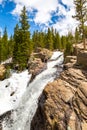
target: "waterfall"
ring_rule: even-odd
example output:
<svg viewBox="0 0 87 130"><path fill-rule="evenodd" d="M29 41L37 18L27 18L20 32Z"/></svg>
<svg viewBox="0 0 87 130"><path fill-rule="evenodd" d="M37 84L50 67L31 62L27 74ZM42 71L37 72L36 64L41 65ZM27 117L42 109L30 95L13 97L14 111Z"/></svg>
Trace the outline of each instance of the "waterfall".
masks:
<svg viewBox="0 0 87 130"><path fill-rule="evenodd" d="M33 117L36 111L37 107L38 99L44 88L47 84L47 83L51 82L55 79L56 75L56 73L59 73L57 67L54 66L59 65L63 63L63 53L59 52L54 52L53 56L52 56L50 61L47 64L47 69L42 72L38 75L36 77L29 85L26 89L26 90L23 95L19 103L18 104L18 105L12 112L10 119L6 119L6 117L2 123L3 129L4 130L30 130L30 124Z"/></svg>

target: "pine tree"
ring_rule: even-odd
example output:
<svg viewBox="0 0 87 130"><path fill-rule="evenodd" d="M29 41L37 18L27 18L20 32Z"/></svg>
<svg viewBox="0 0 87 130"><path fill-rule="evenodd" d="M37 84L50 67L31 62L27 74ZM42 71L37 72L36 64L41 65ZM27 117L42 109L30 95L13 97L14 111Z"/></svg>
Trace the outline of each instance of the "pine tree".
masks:
<svg viewBox="0 0 87 130"><path fill-rule="evenodd" d="M20 43L19 30L19 25L17 23L16 26L14 29L14 43L13 56L13 61L14 65L18 64L19 62L19 47Z"/></svg>
<svg viewBox="0 0 87 130"><path fill-rule="evenodd" d="M2 60L2 42L1 35L1 31L0 33L0 63Z"/></svg>
<svg viewBox="0 0 87 130"><path fill-rule="evenodd" d="M13 58L13 62L14 64L18 64L19 65L19 69L22 70L27 67L27 65L28 59L32 50L32 47L30 37L30 33L29 28L30 26L28 20L27 12L25 6L24 6L21 12L20 17L20 21L19 19L20 26L17 24L14 30L14 39L15 45L14 43Z"/></svg>
<svg viewBox="0 0 87 130"><path fill-rule="evenodd" d="M29 30L30 26L28 22L28 18L27 13L25 6L24 6L20 16L20 23L21 25L20 30L21 34L20 34L22 39L21 39L23 44L22 45L24 46L21 46L21 50L22 48L24 52L25 50L26 56L30 56L29 55L31 52L32 46L31 48L30 39L30 31Z"/></svg>
<svg viewBox="0 0 87 130"><path fill-rule="evenodd" d="M61 44L61 38L58 32L56 31L55 32L54 44L54 49L59 49L60 51L62 47Z"/></svg>
<svg viewBox="0 0 87 130"><path fill-rule="evenodd" d="M13 56L14 43L14 40L12 35L11 35L9 40L8 43L8 56L9 58Z"/></svg>
<svg viewBox="0 0 87 130"><path fill-rule="evenodd" d="M73 42L74 44L73 39L74 39L72 34L73 33L69 32L66 38L66 46L64 54L65 52L65 56L68 55L72 55L73 51Z"/></svg>
<svg viewBox="0 0 87 130"><path fill-rule="evenodd" d="M41 31L39 34L40 47L44 48L44 33Z"/></svg>
<svg viewBox="0 0 87 130"><path fill-rule="evenodd" d="M39 43L39 33L37 29L36 32L35 30L32 36L32 38L34 49L35 49L40 46Z"/></svg>
<svg viewBox="0 0 87 130"><path fill-rule="evenodd" d="M48 28L47 36L46 37L47 43L46 44L46 48L52 50L53 48L53 43L52 32L50 28Z"/></svg>
<svg viewBox="0 0 87 130"><path fill-rule="evenodd" d="M62 36L61 39L61 45L63 50L67 49L66 48L66 36Z"/></svg>
<svg viewBox="0 0 87 130"><path fill-rule="evenodd" d="M79 21L79 28L82 34L83 42L84 49L86 49L85 38L85 32L84 25L87 20L87 0L74 0L75 7L76 11L76 15L72 17L77 18L75 19Z"/></svg>
<svg viewBox="0 0 87 130"><path fill-rule="evenodd" d="M2 39L2 60L6 60L8 57L8 39L7 28L5 27Z"/></svg>
<svg viewBox="0 0 87 130"><path fill-rule="evenodd" d="M87 40L87 26L85 26L85 36Z"/></svg>
<svg viewBox="0 0 87 130"><path fill-rule="evenodd" d="M57 49L55 47L55 31L53 27L52 26L51 30L53 43L53 49Z"/></svg>
<svg viewBox="0 0 87 130"><path fill-rule="evenodd" d="M77 45L79 38L79 32L77 28L76 27L75 34L75 47Z"/></svg>

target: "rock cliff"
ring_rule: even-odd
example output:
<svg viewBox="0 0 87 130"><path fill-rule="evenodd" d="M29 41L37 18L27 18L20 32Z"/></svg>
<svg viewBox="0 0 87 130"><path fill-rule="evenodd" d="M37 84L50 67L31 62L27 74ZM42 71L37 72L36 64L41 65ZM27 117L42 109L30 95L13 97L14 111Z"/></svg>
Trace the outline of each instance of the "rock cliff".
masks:
<svg viewBox="0 0 87 130"><path fill-rule="evenodd" d="M39 99L38 104L38 108L34 117L31 123L31 130L87 130L87 73L86 69L85 71L80 68L74 64L71 66L67 67L65 71L61 73L60 78L51 83L48 84L43 91L42 94Z"/></svg>

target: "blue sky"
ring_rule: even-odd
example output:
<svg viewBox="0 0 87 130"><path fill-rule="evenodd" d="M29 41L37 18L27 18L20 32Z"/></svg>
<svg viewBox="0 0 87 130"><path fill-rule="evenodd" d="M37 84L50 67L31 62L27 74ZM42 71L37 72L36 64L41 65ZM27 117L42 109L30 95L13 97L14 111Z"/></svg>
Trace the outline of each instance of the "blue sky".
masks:
<svg viewBox="0 0 87 130"><path fill-rule="evenodd" d="M72 17L72 16L75 12L73 2L73 0L0 0L0 29L3 34L3 31L6 26L9 36L14 33L13 32L14 28L19 19L20 13L24 5L26 6L28 12L30 28L31 33L35 30L43 30L43 31L47 29L48 27L52 27L57 29L61 35L65 35L69 32L67 31L74 31L74 30L76 26L76 22Z"/></svg>

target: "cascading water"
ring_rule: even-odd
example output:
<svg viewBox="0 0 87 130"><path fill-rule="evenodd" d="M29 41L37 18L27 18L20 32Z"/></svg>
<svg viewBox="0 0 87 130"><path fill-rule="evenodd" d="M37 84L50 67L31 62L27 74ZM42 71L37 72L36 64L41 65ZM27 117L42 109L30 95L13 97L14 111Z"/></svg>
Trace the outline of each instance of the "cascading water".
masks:
<svg viewBox="0 0 87 130"><path fill-rule="evenodd" d="M33 82L30 83L21 99L21 100L18 105L18 107L14 110L12 112L10 119L6 119L6 117L2 123L3 130L30 130L30 124L33 117L36 111L37 107L38 98L42 92L42 91L46 85L48 83L53 81L56 76L56 73L58 73L58 71L56 67L54 66L59 65L63 63L63 53L59 52L54 52L53 57L52 55L51 62L50 60L47 64L47 69L42 72L38 75L36 77L33 81Z"/></svg>

